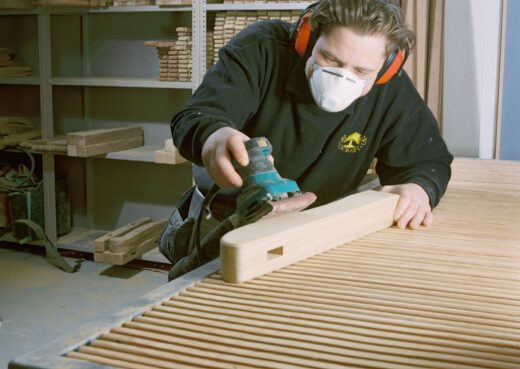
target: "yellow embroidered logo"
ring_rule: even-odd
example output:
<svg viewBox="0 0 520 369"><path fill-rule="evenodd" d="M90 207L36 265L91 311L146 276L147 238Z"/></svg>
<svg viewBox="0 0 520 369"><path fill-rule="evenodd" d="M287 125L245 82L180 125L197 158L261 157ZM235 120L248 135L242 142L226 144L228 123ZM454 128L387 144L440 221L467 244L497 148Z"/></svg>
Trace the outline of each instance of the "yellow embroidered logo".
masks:
<svg viewBox="0 0 520 369"><path fill-rule="evenodd" d="M362 135L358 132L355 132L348 135L344 135L340 140L338 144L338 149L348 153L356 153L362 150L362 148L366 145L367 141L367 137Z"/></svg>

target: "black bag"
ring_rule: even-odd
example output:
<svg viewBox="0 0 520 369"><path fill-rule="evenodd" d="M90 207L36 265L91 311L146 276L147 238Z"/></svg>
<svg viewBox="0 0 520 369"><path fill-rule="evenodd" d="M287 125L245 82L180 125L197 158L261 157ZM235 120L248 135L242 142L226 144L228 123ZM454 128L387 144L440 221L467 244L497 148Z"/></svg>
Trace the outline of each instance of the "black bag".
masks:
<svg viewBox="0 0 520 369"><path fill-rule="evenodd" d="M202 196L194 186L185 192L184 192L174 208L167 225L160 238L159 244L159 248L162 254L174 265L182 258L188 255L191 236L193 231L193 227L196 219L200 213L200 208L203 200Z"/></svg>

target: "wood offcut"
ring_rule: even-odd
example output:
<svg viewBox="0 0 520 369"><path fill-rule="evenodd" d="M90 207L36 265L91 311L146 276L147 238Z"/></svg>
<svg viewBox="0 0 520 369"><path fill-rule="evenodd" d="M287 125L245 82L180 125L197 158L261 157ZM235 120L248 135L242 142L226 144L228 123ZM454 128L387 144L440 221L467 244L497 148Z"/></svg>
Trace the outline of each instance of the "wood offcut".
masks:
<svg viewBox="0 0 520 369"><path fill-rule="evenodd" d="M68 133L67 136L67 152L69 156L86 157L96 156L112 152L120 151L142 146L144 142L143 135L143 127L123 127L121 128L99 129Z"/></svg>
<svg viewBox="0 0 520 369"><path fill-rule="evenodd" d="M144 217L117 229L95 240L94 241L94 260L96 261L108 263L116 265L123 265L136 258L140 257L145 253L150 251L158 246L158 241L161 234L167 223L168 219L161 219L154 221L148 217Z"/></svg>
<svg viewBox="0 0 520 369"><path fill-rule="evenodd" d="M154 162L161 164L170 164L174 165L183 163L187 161L184 157L182 157L177 149L174 145L172 139L167 139L164 143L164 150L156 150L154 153Z"/></svg>

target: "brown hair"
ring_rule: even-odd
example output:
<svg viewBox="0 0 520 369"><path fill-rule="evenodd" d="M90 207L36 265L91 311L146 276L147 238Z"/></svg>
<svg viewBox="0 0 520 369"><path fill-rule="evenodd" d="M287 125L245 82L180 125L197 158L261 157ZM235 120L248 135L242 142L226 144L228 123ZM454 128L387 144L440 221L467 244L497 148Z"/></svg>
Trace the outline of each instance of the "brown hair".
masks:
<svg viewBox="0 0 520 369"><path fill-rule="evenodd" d="M406 25L401 8L396 0L321 0L313 10L311 20L312 29L327 34L334 26L344 26L362 34L371 35L381 35L387 38L387 55L397 48L411 52L415 45L415 36L411 30Z"/></svg>

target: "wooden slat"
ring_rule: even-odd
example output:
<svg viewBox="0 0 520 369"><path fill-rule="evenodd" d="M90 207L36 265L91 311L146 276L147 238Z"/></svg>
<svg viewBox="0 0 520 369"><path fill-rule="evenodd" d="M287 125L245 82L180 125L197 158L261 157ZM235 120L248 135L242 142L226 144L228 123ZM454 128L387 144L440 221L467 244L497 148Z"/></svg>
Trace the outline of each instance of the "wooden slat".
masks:
<svg viewBox="0 0 520 369"><path fill-rule="evenodd" d="M119 128L97 129L67 133L67 141L68 145L84 146L105 143L109 143L115 141L134 138L143 136L143 128L138 126L134 127L123 127Z"/></svg>
<svg viewBox="0 0 520 369"><path fill-rule="evenodd" d="M434 224L431 228L413 231L388 228L241 284L227 283L220 274L213 275L133 318L67 355L77 359L127 369L166 368L364 368L384 369L393 368L473 368L520 369L520 275L518 271L520 260L520 192L513 191L520 183L520 163L455 160L453 180L440 206L434 211ZM509 189L504 192L493 191L493 174Z"/></svg>
<svg viewBox="0 0 520 369"><path fill-rule="evenodd" d="M105 154L107 153L120 151L138 147L143 145L143 137L133 137L135 138L130 138L118 140L96 144L84 145L86 146L78 145L67 145L67 152L68 156L83 157L90 157Z"/></svg>

